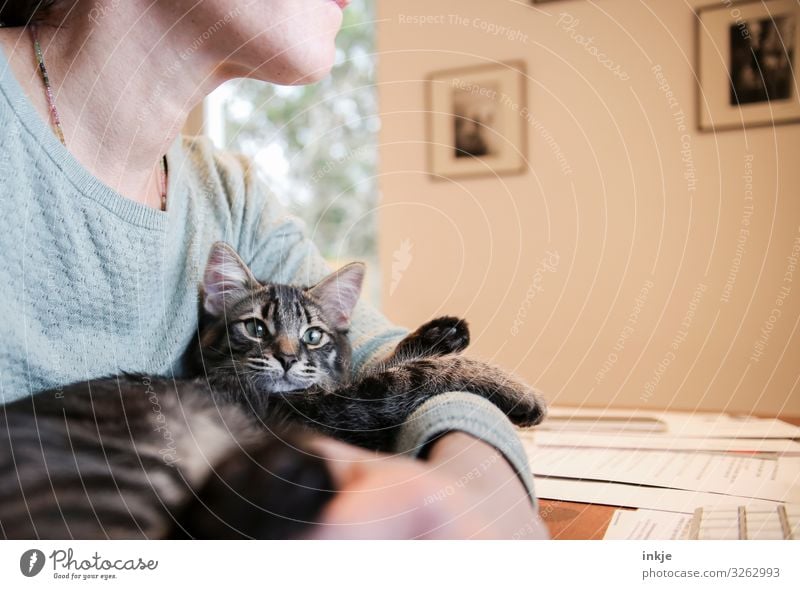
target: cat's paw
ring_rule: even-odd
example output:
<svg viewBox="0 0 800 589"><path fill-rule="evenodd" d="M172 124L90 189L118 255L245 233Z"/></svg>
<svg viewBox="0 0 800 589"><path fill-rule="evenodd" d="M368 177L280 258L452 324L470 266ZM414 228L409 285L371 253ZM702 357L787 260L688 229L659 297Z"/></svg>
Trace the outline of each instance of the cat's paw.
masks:
<svg viewBox="0 0 800 589"><path fill-rule="evenodd" d="M463 351L470 343L469 329L466 320L450 316L443 316L426 323L405 338L398 344L396 354L405 358L438 356L457 353Z"/></svg>
<svg viewBox="0 0 800 589"><path fill-rule="evenodd" d="M547 415L547 405L543 396L536 390L526 387L527 389L521 397L518 397L515 403L507 413L510 420L516 425L522 427L530 427L541 423Z"/></svg>

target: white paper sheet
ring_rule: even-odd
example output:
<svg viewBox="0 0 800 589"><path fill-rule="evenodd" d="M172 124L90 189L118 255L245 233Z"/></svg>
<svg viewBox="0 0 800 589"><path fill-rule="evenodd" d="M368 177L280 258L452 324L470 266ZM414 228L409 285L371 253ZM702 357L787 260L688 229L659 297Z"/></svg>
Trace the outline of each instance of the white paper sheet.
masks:
<svg viewBox="0 0 800 589"><path fill-rule="evenodd" d="M528 430L519 430L520 436L524 444L533 443L538 446L611 448L626 449L655 449L675 451L707 451L761 453L774 453L786 456L800 456L800 443L791 440L777 439L741 439L715 438L705 439L674 436L667 434L632 435L623 433L598 434Z"/></svg>
<svg viewBox="0 0 800 589"><path fill-rule="evenodd" d="M617 510L604 536L603 540L684 540L688 538L692 515L652 510L640 509L635 511L629 510Z"/></svg>
<svg viewBox="0 0 800 589"><path fill-rule="evenodd" d="M555 478L536 477L535 488L537 496L542 499L551 499L584 503L640 508L689 514L699 507L710 506L738 506L744 503L755 505L776 505L776 502L712 493L617 483Z"/></svg>
<svg viewBox="0 0 800 589"><path fill-rule="evenodd" d="M800 458L758 458L718 453L617 449L537 447L527 447L532 472L536 475L589 480L621 482L669 488L708 492L787 502L800 502Z"/></svg>
<svg viewBox="0 0 800 589"><path fill-rule="evenodd" d="M557 407L551 407L548 412L548 418L535 429L539 431L567 431L605 433L622 432L637 434L652 432L688 437L716 438L772 438L785 439L800 438L800 427L776 419L745 416L734 416L716 413L657 411L641 409L584 409Z"/></svg>

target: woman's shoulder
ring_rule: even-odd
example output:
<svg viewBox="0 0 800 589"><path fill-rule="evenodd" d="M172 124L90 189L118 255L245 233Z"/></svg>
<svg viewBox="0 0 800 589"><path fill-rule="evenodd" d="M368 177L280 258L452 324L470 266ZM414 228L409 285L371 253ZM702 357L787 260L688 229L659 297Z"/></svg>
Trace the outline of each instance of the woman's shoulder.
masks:
<svg viewBox="0 0 800 589"><path fill-rule="evenodd" d="M259 177L254 163L250 158L238 152L217 148L209 138L204 136L181 136L168 154L169 173L180 185L182 200L199 215L215 220L220 227L229 227L233 232L232 240L243 248L247 245L240 240L241 235L264 235L286 221L288 214L265 182ZM173 165L180 167L173 177ZM297 220L292 220L298 226Z"/></svg>
<svg viewBox="0 0 800 589"><path fill-rule="evenodd" d="M252 160L243 154L233 151L216 147L211 139L206 136L200 135L195 136L183 135L176 140L176 145L179 152L179 164L185 164L186 172L190 178L204 183L217 182L224 184L226 188L239 188L251 182L251 178L255 173Z"/></svg>
<svg viewBox="0 0 800 589"><path fill-rule="evenodd" d="M192 200L202 199L205 204L225 205L234 211L239 210L247 203L251 205L263 204L273 198L266 184L258 176L255 165L251 158L239 152L218 148L207 136L182 136L177 139L172 152L173 158L168 157L171 177L173 173L172 165L176 165L180 168L175 175L183 186Z"/></svg>

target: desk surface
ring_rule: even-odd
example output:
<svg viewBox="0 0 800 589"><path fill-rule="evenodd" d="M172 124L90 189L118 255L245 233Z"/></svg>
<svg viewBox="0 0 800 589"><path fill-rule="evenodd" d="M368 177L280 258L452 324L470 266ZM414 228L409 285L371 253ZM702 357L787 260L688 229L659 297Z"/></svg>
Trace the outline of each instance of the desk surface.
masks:
<svg viewBox="0 0 800 589"><path fill-rule="evenodd" d="M618 507L590 504L540 499L540 515L547 526L553 539L575 540L602 539L611 521L614 512ZM781 417L782 420L795 425L800 425L800 418Z"/></svg>

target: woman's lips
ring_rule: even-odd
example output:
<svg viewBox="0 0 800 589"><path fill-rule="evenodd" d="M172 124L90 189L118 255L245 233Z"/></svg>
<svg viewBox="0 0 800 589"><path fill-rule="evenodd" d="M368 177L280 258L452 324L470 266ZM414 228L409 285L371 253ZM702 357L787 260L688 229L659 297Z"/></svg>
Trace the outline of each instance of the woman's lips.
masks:
<svg viewBox="0 0 800 589"><path fill-rule="evenodd" d="M349 4L351 0L331 0L338 5L340 9L344 10Z"/></svg>

